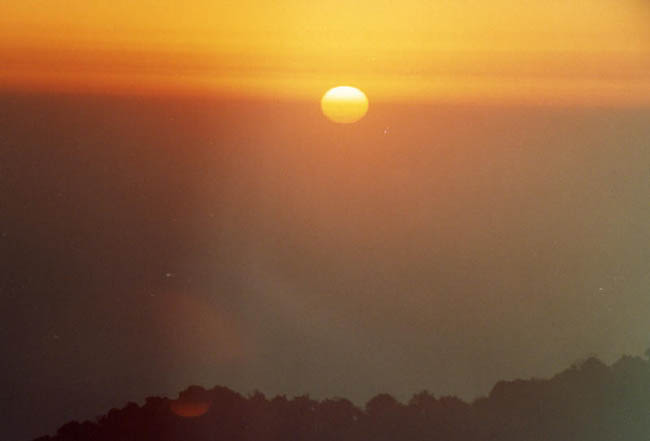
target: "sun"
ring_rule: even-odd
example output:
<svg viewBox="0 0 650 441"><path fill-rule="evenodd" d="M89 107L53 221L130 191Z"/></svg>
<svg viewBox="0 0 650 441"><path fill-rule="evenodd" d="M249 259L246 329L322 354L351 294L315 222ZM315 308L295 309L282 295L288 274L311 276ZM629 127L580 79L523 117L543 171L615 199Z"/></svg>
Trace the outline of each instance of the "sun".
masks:
<svg viewBox="0 0 650 441"><path fill-rule="evenodd" d="M324 95L321 100L321 107L324 115L333 122L346 124L357 122L366 115L369 105L368 99L364 92L355 87L347 86L340 86L329 89Z"/></svg>

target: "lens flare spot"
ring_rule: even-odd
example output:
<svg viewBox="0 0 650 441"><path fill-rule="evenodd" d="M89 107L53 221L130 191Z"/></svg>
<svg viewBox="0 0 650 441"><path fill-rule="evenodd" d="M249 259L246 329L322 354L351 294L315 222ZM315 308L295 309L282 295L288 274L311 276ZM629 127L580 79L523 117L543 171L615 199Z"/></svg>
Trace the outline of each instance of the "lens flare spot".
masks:
<svg viewBox="0 0 650 441"><path fill-rule="evenodd" d="M170 410L178 416L185 418L194 418L199 417L207 413L211 405L211 399L208 393L202 388L198 386L192 386L180 394L178 398L170 401Z"/></svg>

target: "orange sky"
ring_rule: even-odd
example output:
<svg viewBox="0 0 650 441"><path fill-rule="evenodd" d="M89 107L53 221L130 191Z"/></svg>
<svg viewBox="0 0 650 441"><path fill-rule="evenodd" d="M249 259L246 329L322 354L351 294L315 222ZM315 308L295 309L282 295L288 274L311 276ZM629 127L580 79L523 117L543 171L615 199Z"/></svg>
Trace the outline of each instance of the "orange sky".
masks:
<svg viewBox="0 0 650 441"><path fill-rule="evenodd" d="M230 1L114 0L81 1L28 0L0 3L0 87L54 90L210 94L232 96L318 99L327 88L340 84L353 84L365 90L374 100L515 101L531 102L638 105L650 103L650 7L645 0L517 1L512 0L380 1L273 1L251 0Z"/></svg>

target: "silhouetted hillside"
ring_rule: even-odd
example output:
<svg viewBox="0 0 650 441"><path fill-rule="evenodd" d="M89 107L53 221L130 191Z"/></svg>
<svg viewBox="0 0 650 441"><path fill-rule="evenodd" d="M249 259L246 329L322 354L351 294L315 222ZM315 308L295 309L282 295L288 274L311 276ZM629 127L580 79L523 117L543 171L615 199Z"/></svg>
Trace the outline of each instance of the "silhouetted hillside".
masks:
<svg viewBox="0 0 650 441"><path fill-rule="evenodd" d="M447 441L484 440L497 441L558 440L587 441L646 441L650 439L650 360L625 356L609 367L594 357L575 365L550 379L503 381L496 384L488 396L480 398L470 404L454 397L437 397L425 391L414 395L406 405L387 394L376 395L362 410L346 399L339 398L316 401L304 396L288 399L283 396L268 398L259 392L245 397L222 386L208 390L194 385L182 392L177 399L150 397L142 407L130 402L122 409L113 409L93 422L70 422L61 427L55 436L38 437L38 441L191 441L426 441L442 440Z"/></svg>

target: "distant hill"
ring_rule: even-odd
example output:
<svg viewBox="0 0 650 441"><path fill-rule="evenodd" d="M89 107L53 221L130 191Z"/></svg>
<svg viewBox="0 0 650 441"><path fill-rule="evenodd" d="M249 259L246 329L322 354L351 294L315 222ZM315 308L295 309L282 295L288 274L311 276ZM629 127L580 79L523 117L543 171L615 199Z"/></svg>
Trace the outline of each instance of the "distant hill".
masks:
<svg viewBox="0 0 650 441"><path fill-rule="evenodd" d="M388 394L380 394L369 400L363 410L342 397L317 401L305 396L289 399L284 396L269 398L258 392L246 397L224 387L216 387L206 390L198 386L190 386L176 399L149 397L143 407L130 402L122 409L113 409L95 421L70 422L62 426L54 436L42 436L38 441L303 441L461 441L469 440L502 441L650 441L650 360L625 356L609 367L594 357L579 363L549 379L502 381L495 385L489 395L467 403L455 397L437 397L426 391L414 395L408 403L402 404Z"/></svg>

